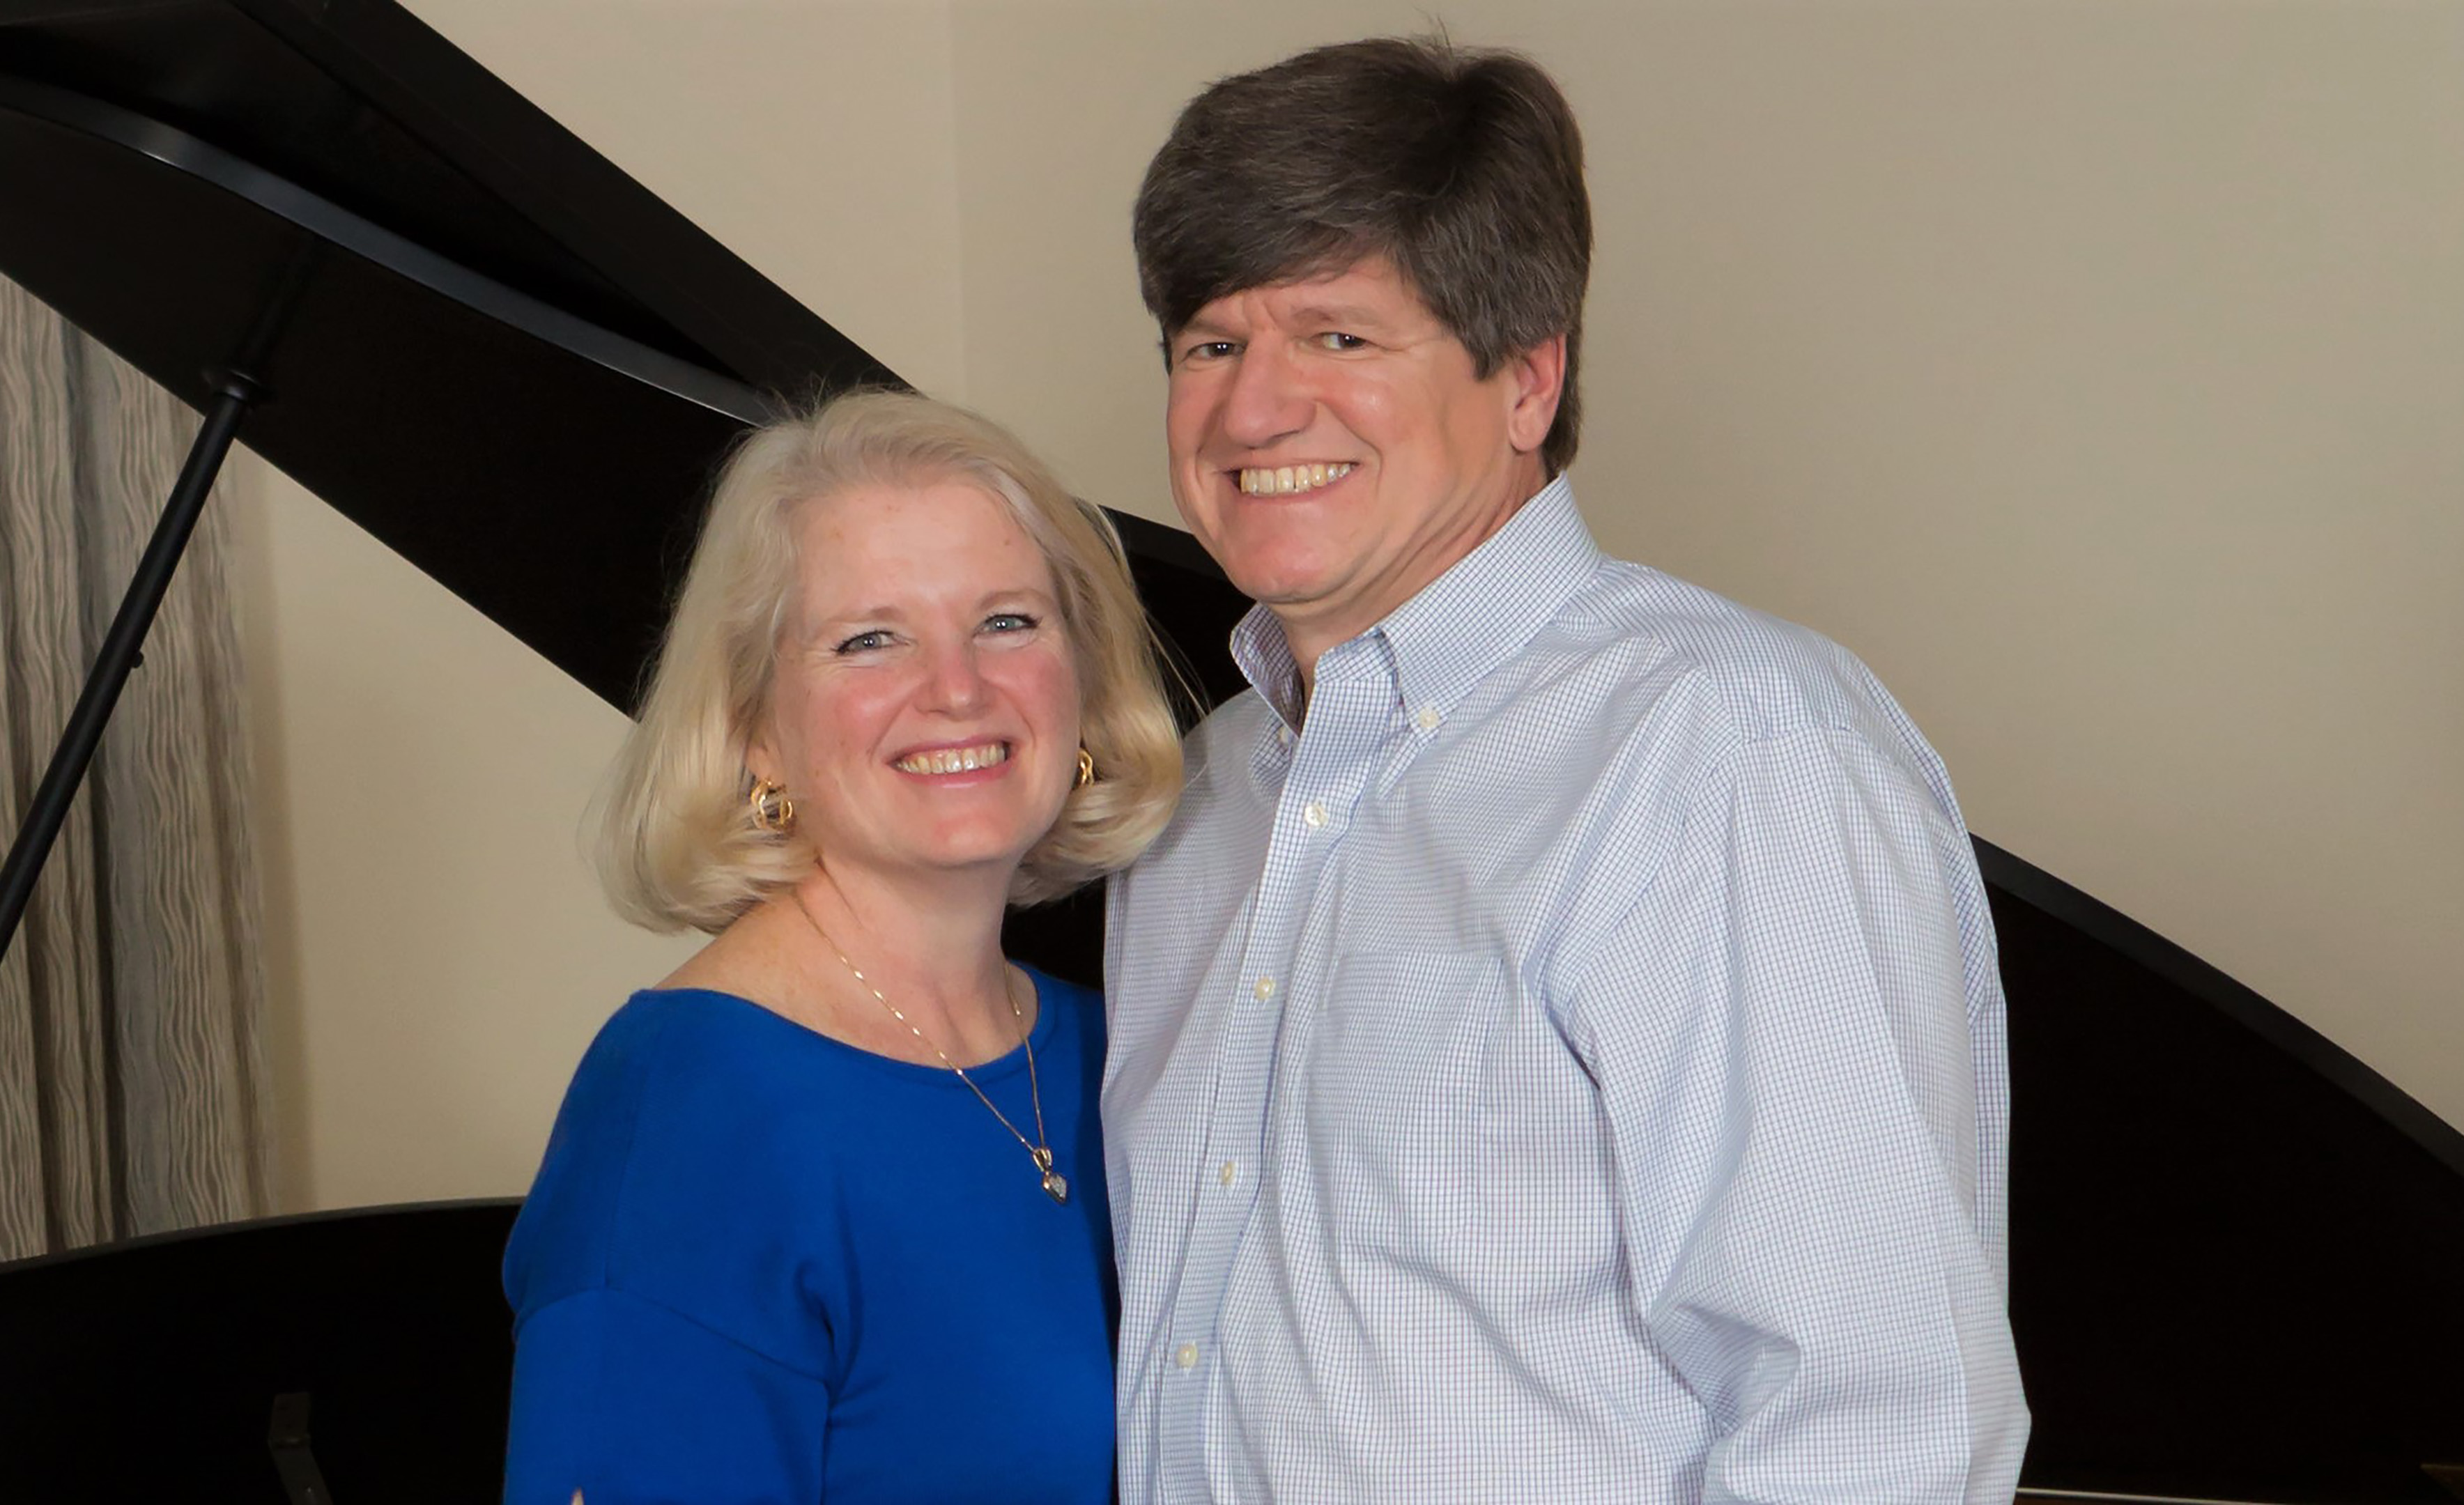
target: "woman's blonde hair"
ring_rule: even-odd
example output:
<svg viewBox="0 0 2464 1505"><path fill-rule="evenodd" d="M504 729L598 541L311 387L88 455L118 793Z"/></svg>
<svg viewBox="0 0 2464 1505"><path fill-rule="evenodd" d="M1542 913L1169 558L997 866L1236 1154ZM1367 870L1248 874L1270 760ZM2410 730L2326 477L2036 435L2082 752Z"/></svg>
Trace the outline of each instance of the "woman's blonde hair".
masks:
<svg viewBox="0 0 2464 1505"><path fill-rule="evenodd" d="M751 819L746 751L767 709L778 649L798 583L798 516L804 504L863 487L971 483L1007 505L1050 565L1081 687L1081 740L1095 761L1096 780L1070 793L1055 825L1027 853L1010 889L1013 905L1052 900L1133 860L1168 821L1181 788L1180 741L1160 683L1155 644L1116 533L1101 510L1070 495L1012 434L976 414L912 394L865 390L750 431L722 470L639 718L617 759L598 808L599 871L613 906L627 920L657 930L719 930L768 895L807 876L818 857L806 835L767 832Z"/></svg>

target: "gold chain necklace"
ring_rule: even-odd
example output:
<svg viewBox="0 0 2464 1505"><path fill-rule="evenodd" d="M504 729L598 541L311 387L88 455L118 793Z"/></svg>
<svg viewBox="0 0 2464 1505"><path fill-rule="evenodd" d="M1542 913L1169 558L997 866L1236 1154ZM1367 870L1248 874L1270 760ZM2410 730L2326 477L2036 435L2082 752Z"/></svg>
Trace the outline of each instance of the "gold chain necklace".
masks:
<svg viewBox="0 0 2464 1505"><path fill-rule="evenodd" d="M1000 1123L1026 1149L1039 1173L1043 1189L1057 1204L1067 1204L1069 1188L1067 1180L1055 1167L1041 1104L1040 1086L1031 1037L1003 963L1004 992L1020 1030L1020 1039L1026 1056L1037 1132L1036 1141L1030 1142L963 1069L954 1061L874 986L846 954L798 894L798 905L822 940L859 984L965 1084Z"/></svg>

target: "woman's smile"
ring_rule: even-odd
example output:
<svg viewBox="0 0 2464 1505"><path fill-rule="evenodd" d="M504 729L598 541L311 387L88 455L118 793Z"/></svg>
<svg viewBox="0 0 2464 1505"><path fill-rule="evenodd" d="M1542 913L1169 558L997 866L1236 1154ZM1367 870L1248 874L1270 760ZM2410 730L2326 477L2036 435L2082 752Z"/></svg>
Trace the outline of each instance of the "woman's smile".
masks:
<svg viewBox="0 0 2464 1505"><path fill-rule="evenodd" d="M967 774L997 776L1005 772L1011 751L1006 741L995 741L916 750L893 759L891 766L903 773L938 781L951 781Z"/></svg>

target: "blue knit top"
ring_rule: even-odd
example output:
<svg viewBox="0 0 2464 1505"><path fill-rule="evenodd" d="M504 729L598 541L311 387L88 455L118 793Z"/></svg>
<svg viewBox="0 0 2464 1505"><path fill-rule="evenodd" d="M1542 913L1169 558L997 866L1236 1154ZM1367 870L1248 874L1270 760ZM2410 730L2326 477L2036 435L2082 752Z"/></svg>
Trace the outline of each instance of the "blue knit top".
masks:
<svg viewBox="0 0 2464 1505"><path fill-rule="evenodd" d="M1040 1006L1032 1040L1051 1149L1070 1189L1065 1206L1048 1199L1027 1152L948 1069L898 1062L825 1037L738 996L693 989L637 992L605 1025L579 1066L505 1258L517 1338L506 1496L509 1505L632 1505L637 1502L1003 1501L1097 1505L1110 1498L1112 1469L1111 1335L1116 1316L1096 1102L1104 1043L1100 998L1089 991L1032 972ZM1035 1133L1026 1055L1022 1050L968 1073L1023 1132Z"/></svg>

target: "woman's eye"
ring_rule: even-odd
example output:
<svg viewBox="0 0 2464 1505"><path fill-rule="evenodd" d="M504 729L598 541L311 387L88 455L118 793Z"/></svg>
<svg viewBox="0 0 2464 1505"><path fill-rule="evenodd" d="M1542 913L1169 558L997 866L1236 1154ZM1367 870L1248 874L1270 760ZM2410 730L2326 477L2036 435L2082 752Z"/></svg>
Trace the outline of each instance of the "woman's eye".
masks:
<svg viewBox="0 0 2464 1505"><path fill-rule="evenodd" d="M856 634L839 643L834 651L843 655L877 649L888 646L891 637L887 631L875 629Z"/></svg>
<svg viewBox="0 0 2464 1505"><path fill-rule="evenodd" d="M1038 619L1028 614L1012 612L995 614L984 621L984 629L995 633L1010 633L1029 631L1038 625Z"/></svg>

